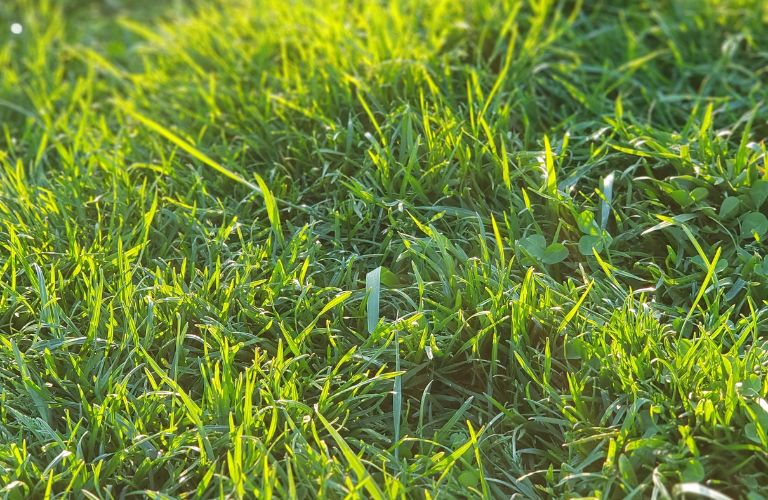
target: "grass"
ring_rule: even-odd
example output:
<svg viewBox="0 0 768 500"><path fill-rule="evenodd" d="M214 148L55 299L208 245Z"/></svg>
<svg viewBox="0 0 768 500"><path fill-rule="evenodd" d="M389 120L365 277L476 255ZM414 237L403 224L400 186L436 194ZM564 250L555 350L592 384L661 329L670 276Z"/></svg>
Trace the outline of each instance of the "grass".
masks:
<svg viewBox="0 0 768 500"><path fill-rule="evenodd" d="M459 497L768 498L768 176L765 138L768 134L768 4L759 0L592 1L438 0L227 0L187 2L10 0L0 8L0 497L454 498Z"/></svg>

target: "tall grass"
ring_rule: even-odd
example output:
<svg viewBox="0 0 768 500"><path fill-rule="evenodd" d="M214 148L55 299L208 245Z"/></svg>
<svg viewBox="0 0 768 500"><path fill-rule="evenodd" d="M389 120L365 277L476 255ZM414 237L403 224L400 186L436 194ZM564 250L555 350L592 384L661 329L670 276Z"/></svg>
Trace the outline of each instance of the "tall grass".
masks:
<svg viewBox="0 0 768 500"><path fill-rule="evenodd" d="M768 349L768 173L766 169L768 9L760 0L600 2L489 0L298 1L235 0L183 3L12 0L0 3L0 408L0 496L12 498L232 497L237 498L679 497L686 495L759 499L768 496Z"/></svg>

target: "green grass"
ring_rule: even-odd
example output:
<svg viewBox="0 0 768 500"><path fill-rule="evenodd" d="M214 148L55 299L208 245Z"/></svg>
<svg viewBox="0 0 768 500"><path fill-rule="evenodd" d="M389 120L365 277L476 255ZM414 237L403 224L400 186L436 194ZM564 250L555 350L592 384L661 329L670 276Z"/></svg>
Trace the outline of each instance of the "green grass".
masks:
<svg viewBox="0 0 768 500"><path fill-rule="evenodd" d="M547 0L225 0L188 2L9 0L0 4L0 497L165 498L455 498L459 497L768 498L768 153L768 4L760 0L593 1Z"/></svg>

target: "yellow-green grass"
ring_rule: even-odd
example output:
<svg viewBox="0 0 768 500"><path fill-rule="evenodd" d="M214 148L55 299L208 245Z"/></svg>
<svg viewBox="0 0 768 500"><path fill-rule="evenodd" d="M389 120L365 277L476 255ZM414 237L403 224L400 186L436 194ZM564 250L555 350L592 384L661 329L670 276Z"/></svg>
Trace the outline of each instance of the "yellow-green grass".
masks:
<svg viewBox="0 0 768 500"><path fill-rule="evenodd" d="M223 0L195 2L7 0L0 2L0 496L12 498L278 498L653 497L768 498L768 180L765 139L768 134L768 5L760 0L589 1L553 0Z"/></svg>

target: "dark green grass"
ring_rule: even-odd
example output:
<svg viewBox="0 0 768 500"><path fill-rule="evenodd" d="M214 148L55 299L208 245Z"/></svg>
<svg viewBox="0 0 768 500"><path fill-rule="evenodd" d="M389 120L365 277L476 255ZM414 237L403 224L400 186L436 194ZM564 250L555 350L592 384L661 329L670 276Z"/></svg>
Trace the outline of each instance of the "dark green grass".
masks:
<svg viewBox="0 0 768 500"><path fill-rule="evenodd" d="M765 140L768 133L768 5L758 0L630 2L396 0L385 2L339 0L160 2L10 0L0 4L0 495L10 497L164 498L207 497L260 498L653 497L768 498L768 178Z"/></svg>

